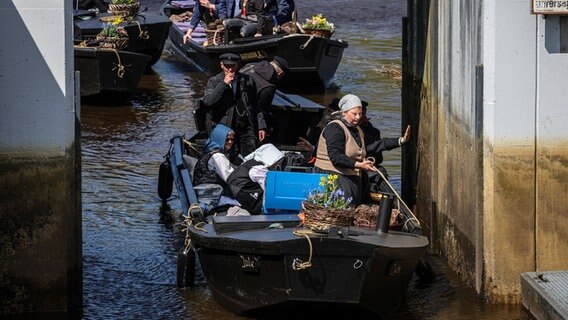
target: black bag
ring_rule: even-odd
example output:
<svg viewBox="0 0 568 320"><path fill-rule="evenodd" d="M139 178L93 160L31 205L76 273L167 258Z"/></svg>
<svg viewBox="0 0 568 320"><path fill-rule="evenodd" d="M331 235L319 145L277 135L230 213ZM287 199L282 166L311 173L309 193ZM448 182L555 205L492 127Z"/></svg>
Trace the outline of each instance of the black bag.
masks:
<svg viewBox="0 0 568 320"><path fill-rule="evenodd" d="M241 206L252 214L257 215L262 213L262 206L264 193L260 185L250 179L249 170L256 165L262 165L261 161L249 160L244 163L232 172L227 179L227 183L231 192L236 200L241 204Z"/></svg>

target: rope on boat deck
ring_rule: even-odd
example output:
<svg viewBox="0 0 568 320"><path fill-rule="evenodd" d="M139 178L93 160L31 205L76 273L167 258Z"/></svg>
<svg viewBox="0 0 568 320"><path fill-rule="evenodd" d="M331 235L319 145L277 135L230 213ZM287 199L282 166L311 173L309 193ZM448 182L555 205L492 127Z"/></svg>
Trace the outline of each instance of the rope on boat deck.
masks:
<svg viewBox="0 0 568 320"><path fill-rule="evenodd" d="M185 239L184 243L186 251L191 245L191 237L189 231L190 226L193 224L194 216L192 213L193 210L198 209L202 215L202 210L200 206L197 204L192 204L188 209L187 215L181 215L185 218L184 219L181 224L182 228L182 232L186 233L185 234ZM205 223L201 222L197 224L193 227L196 229L207 233L207 230L206 230L200 225Z"/></svg>
<svg viewBox="0 0 568 320"><path fill-rule="evenodd" d="M116 54L118 61L118 66L112 69L113 72L116 68L117 70L117 75L119 78L123 78L125 73L125 69L124 65L122 65L120 57L118 51L115 49L109 49L112 51Z"/></svg>
<svg viewBox="0 0 568 320"><path fill-rule="evenodd" d="M143 31L140 24L137 20L130 20L136 22L137 25L139 30L139 38L146 40L150 38L148 31Z"/></svg>
<svg viewBox="0 0 568 320"><path fill-rule="evenodd" d="M296 271L303 270L310 268L312 265L311 261L312 259L313 252L313 248L311 240L309 236L309 234L313 232L310 230L296 230L292 233L297 236L302 236L306 238L309 246L309 256L308 261L304 262L300 259L295 257L292 263L292 269Z"/></svg>
<svg viewBox="0 0 568 320"><path fill-rule="evenodd" d="M371 161L373 165L372 167L373 171L378 172L381 177L387 184L391 189L396 196L398 200L402 203L407 211L411 216L405 223L404 228L408 222L412 220L415 221L420 227L420 222L402 199L395 189L390 183L383 173L377 168L374 166L375 160L373 157L368 157L365 159Z"/></svg>

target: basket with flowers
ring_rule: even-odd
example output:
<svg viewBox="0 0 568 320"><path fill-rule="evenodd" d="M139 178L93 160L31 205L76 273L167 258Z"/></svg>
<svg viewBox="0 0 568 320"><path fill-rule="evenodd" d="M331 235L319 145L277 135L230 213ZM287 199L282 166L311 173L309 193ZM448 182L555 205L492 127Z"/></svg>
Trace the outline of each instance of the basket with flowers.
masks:
<svg viewBox="0 0 568 320"><path fill-rule="evenodd" d="M120 50L127 46L128 42L128 32L119 24L124 21L120 16L111 21L112 22L103 23L103 28L97 35L95 39L99 42L99 47L104 48L110 48Z"/></svg>
<svg viewBox="0 0 568 320"><path fill-rule="evenodd" d="M302 210L303 222L306 227L318 232L327 232L331 226L337 226L342 227L352 225L354 211L348 208L352 200L351 198L346 199L343 190L339 189L337 183L338 175L331 174L326 177L322 176L320 183L322 190L319 189L311 192L307 199L302 204Z"/></svg>
<svg viewBox="0 0 568 320"><path fill-rule="evenodd" d="M317 14L306 20L302 26L303 30L307 33L326 38L330 38L334 32L335 28L334 24L330 22L321 14Z"/></svg>
<svg viewBox="0 0 568 320"><path fill-rule="evenodd" d="M140 3L136 0L112 0L109 4L109 12L119 16L128 17L136 15L141 7Z"/></svg>

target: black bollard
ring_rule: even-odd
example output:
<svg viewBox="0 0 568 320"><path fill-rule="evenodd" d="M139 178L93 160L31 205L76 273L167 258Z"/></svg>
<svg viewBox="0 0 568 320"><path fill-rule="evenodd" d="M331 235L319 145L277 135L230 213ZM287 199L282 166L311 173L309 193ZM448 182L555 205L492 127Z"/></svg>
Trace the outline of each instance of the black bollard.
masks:
<svg viewBox="0 0 568 320"><path fill-rule="evenodd" d="M378 215L376 231L377 229L381 233L388 233L391 215L392 213L392 208L394 200L394 196L388 193L384 193L381 199L380 203L380 207Z"/></svg>
<svg viewBox="0 0 568 320"><path fill-rule="evenodd" d="M194 287L195 283L195 264L196 260L195 257L195 253L191 246L180 249L178 253L177 262L177 284L178 288L190 287Z"/></svg>

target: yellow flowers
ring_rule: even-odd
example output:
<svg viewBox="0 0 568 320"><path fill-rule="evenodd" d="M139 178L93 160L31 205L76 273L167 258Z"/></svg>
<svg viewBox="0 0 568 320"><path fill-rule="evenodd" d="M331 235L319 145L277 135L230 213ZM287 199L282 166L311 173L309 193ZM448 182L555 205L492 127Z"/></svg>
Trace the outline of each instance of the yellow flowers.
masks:
<svg viewBox="0 0 568 320"><path fill-rule="evenodd" d="M122 17L120 16L117 17L117 18L112 21L112 24L116 26L117 26L124 21Z"/></svg>
<svg viewBox="0 0 568 320"><path fill-rule="evenodd" d="M344 209L350 204L352 200L351 198L345 199L345 195L343 190L339 189L337 183L338 175L334 174L329 174L320 178L319 186L323 187L322 190L318 190L312 191L308 197L307 202L327 208L336 209Z"/></svg>
<svg viewBox="0 0 568 320"><path fill-rule="evenodd" d="M333 23L330 23L322 14L318 14L316 15L311 17L310 19L306 19L306 22L301 26L305 29L309 29L328 30L332 32L333 32L335 28Z"/></svg>

